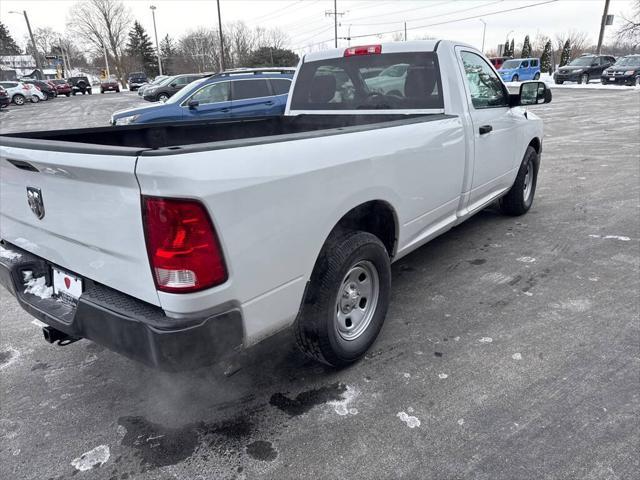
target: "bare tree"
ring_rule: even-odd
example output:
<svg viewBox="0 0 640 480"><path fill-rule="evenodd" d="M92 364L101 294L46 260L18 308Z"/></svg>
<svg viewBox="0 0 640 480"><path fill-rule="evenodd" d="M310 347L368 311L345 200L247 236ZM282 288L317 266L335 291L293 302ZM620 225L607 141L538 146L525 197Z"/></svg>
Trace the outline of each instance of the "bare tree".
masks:
<svg viewBox="0 0 640 480"><path fill-rule="evenodd" d="M119 0L85 0L74 5L70 11L69 28L79 35L82 39L89 42L97 51L102 52L104 48L110 53L113 59L117 77L121 83L125 86L126 69L123 60L124 55L123 51L126 44L127 33L132 19L129 9Z"/></svg>
<svg viewBox="0 0 640 480"><path fill-rule="evenodd" d="M557 34L555 38L555 58L559 59L565 43L568 39L571 46L571 57L574 58L585 52L588 46L588 40L586 32L572 30L561 34Z"/></svg>
<svg viewBox="0 0 640 480"><path fill-rule="evenodd" d="M622 15L623 25L618 29L617 34L618 40L624 43L630 44L635 50L640 44L640 0L635 0L633 3L632 12L630 16Z"/></svg>

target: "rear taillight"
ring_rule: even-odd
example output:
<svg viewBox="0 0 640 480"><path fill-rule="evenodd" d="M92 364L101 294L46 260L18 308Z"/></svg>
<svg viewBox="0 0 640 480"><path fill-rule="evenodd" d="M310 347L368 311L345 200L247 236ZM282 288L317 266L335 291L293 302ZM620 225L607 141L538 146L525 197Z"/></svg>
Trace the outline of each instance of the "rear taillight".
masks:
<svg viewBox="0 0 640 480"><path fill-rule="evenodd" d="M224 283L228 277L220 245L211 220L204 206L196 200L172 199L153 197L143 197L143 204L147 250L158 290L175 293L192 292L212 287Z"/></svg>
<svg viewBox="0 0 640 480"><path fill-rule="evenodd" d="M381 45L367 45L363 46L359 46L351 47L347 48L344 52L344 57L363 55L381 54L382 49Z"/></svg>

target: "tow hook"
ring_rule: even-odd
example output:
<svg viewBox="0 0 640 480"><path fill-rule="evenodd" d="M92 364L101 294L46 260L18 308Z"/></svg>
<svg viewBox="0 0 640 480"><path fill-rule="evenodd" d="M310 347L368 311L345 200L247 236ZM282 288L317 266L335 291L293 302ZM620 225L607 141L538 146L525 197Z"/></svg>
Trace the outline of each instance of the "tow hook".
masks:
<svg viewBox="0 0 640 480"><path fill-rule="evenodd" d="M66 346L77 341L81 339L81 338L68 335L65 333L49 326L45 326L42 330L43 330L43 335L46 341L52 344L58 342L58 346Z"/></svg>

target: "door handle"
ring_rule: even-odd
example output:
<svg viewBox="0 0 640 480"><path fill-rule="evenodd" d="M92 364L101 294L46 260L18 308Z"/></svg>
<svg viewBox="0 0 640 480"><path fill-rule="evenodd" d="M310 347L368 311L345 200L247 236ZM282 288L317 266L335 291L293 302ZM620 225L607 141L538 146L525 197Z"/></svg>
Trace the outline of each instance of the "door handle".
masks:
<svg viewBox="0 0 640 480"><path fill-rule="evenodd" d="M223 107L220 111L224 113L226 113L230 111L230 108L226 107L224 109Z"/></svg>
<svg viewBox="0 0 640 480"><path fill-rule="evenodd" d="M479 131L480 135L482 135L490 133L493 129L491 125L484 125L479 127Z"/></svg>
<svg viewBox="0 0 640 480"><path fill-rule="evenodd" d="M275 104L274 103L273 101L268 101L266 102L265 103L265 104L270 106Z"/></svg>

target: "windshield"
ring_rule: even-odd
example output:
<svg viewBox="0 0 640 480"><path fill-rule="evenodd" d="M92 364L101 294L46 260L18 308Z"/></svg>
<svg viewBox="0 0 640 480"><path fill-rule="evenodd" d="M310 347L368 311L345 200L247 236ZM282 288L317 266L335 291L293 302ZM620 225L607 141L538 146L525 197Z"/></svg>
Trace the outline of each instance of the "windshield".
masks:
<svg viewBox="0 0 640 480"><path fill-rule="evenodd" d="M570 66L590 66L591 64L596 62L596 57L580 57L575 59L568 64Z"/></svg>
<svg viewBox="0 0 640 480"><path fill-rule="evenodd" d="M514 69L519 67L521 63L521 60L506 60L502 65L500 69Z"/></svg>
<svg viewBox="0 0 640 480"><path fill-rule="evenodd" d="M196 88L200 88L198 87L210 78L208 77L204 77L188 84L174 95L168 99L165 103L170 104L180 103L192 94Z"/></svg>
<svg viewBox="0 0 640 480"><path fill-rule="evenodd" d="M629 57L624 57L618 60L615 64L617 66L640 66L640 56L627 56Z"/></svg>

